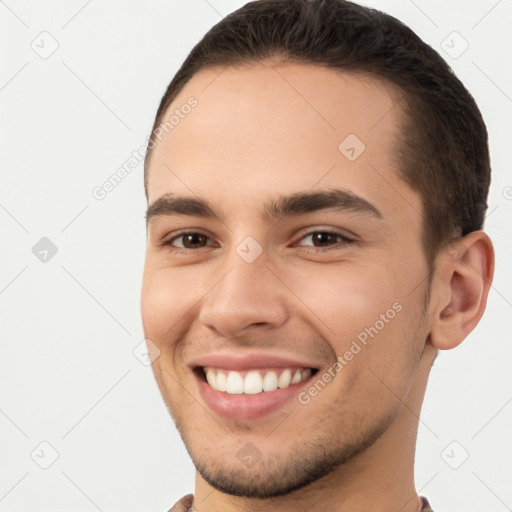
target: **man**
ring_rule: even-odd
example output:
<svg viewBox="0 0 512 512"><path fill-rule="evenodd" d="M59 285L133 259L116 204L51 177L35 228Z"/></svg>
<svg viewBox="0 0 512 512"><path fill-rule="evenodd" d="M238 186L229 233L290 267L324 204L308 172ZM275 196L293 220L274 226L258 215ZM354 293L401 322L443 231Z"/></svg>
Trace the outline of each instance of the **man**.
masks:
<svg viewBox="0 0 512 512"><path fill-rule="evenodd" d="M152 366L159 388L197 470L194 495L186 495L171 511L332 511L413 512L432 510L426 499L417 495L414 483L414 453L419 416L429 372L438 351L457 347L476 326L484 311L494 269L493 244L482 230L490 177L486 128L474 100L439 55L393 17L343 0L263 0L250 3L220 21L195 47L167 89L157 113L145 168L148 238L141 304L144 329L150 350L160 351Z"/></svg>

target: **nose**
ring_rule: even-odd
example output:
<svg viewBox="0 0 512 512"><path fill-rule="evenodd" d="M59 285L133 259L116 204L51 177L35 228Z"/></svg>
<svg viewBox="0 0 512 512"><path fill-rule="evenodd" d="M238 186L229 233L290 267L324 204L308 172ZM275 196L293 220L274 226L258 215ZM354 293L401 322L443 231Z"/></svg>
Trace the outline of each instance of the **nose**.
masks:
<svg viewBox="0 0 512 512"><path fill-rule="evenodd" d="M217 334L229 338L243 337L247 330L257 327L264 329L271 329L278 328L286 322L288 315L287 303L289 292L283 284L276 276L276 271L269 268L267 260L262 256L251 263L247 263L236 252L223 267L222 278L204 297L199 315L199 321Z"/></svg>

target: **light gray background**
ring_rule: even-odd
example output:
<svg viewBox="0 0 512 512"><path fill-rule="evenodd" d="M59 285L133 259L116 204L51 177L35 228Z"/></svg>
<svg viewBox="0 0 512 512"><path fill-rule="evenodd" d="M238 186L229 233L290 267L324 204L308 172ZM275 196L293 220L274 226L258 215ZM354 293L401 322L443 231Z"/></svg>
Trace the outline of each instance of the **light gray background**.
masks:
<svg viewBox="0 0 512 512"><path fill-rule="evenodd" d="M0 302L2 355L0 364L0 511L165 511L182 495L193 490L194 470L160 396L149 366L144 366L133 352L143 339L139 303L145 244L143 169L142 162L103 200L94 199L93 188L100 186L146 142L161 94L191 48L216 21L245 2L213 0L163 1L73 0L46 2L11 0L0 1L0 32L2 55L0 74L0 225L1 239ZM512 350L509 322L512 312L511 262L512 186L510 149L512 101L510 26L512 22L512 1L412 0L368 0L363 3L388 11L412 27L422 38L442 53L479 103L489 130L493 175L486 228L495 243L497 258L495 279L483 321L459 348L441 354L434 366L421 419L416 464L417 488L431 499L436 511L512 511L512 440L512 379L509 372ZM43 263L31 249L43 237L49 238L59 251ZM458 57L466 40L470 47Z"/></svg>

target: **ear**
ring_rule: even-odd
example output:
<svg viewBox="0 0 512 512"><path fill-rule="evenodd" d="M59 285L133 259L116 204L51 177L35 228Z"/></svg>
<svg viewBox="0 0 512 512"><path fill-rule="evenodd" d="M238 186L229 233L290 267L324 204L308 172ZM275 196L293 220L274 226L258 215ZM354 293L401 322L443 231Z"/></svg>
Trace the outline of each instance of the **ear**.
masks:
<svg viewBox="0 0 512 512"><path fill-rule="evenodd" d="M480 229L458 239L441 252L436 262L436 267L431 296L436 299L432 302L431 331L431 342L434 347L443 350L454 348L460 344L476 326L480 320L484 312L494 272L494 251L492 243L487 234Z"/></svg>

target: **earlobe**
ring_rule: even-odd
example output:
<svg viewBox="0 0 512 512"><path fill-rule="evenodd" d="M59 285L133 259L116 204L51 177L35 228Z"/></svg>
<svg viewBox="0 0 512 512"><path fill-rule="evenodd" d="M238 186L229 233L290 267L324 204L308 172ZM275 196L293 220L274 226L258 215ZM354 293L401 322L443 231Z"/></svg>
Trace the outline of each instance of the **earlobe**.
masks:
<svg viewBox="0 0 512 512"><path fill-rule="evenodd" d="M480 230L471 233L451 244L438 259L438 263L436 267L436 289L439 299L433 312L431 331L431 343L437 348L443 350L454 348L460 344L476 326L480 320L484 312L494 272L494 250L491 240L485 232Z"/></svg>

